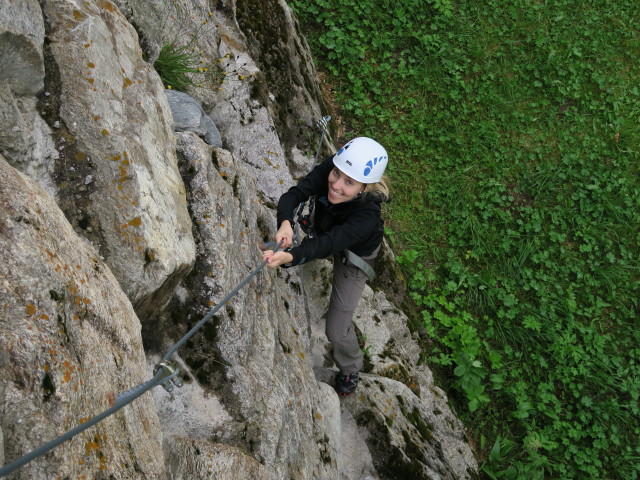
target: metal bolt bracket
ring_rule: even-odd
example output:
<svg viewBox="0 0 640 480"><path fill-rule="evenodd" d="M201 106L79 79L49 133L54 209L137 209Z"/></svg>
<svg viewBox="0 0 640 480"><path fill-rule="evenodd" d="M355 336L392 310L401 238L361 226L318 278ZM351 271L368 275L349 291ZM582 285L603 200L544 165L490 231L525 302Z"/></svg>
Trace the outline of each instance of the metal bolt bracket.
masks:
<svg viewBox="0 0 640 480"><path fill-rule="evenodd" d="M327 116L329 115L323 117L319 120L316 123L317 128L324 130L327 126L331 119L331 116Z"/></svg>
<svg viewBox="0 0 640 480"><path fill-rule="evenodd" d="M176 374L173 378L162 383L163 388L168 392L173 392L174 386L178 387L182 387L183 385L182 381L178 377L179 370L174 364L169 361L163 361L154 367L153 375L155 376L158 370L162 369L162 376L159 380L163 380L175 374Z"/></svg>

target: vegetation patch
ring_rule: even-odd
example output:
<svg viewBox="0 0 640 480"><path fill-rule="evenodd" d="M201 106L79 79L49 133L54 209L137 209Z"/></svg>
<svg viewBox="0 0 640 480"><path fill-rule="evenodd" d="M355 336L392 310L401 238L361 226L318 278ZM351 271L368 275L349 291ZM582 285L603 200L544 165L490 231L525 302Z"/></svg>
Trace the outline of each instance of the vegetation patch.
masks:
<svg viewBox="0 0 640 480"><path fill-rule="evenodd" d="M408 280L408 289L418 308L418 318L431 340L425 356L435 368L474 440L484 474L491 478L590 478L637 479L640 475L640 407L640 331L638 325L640 214L640 62L640 41L638 5L630 0L524 2L425 0L390 1L386 0L293 0L293 6L342 111L346 139L363 134L377 138L390 152L389 172L394 185L394 201L386 207L390 237Z"/></svg>
<svg viewBox="0 0 640 480"><path fill-rule="evenodd" d="M195 85L189 74L196 74L201 73L200 60L200 55L194 52L191 44L180 45L177 41L173 41L164 45L161 50L157 59L154 64L154 67L167 88L173 88L180 91L187 91L188 88Z"/></svg>

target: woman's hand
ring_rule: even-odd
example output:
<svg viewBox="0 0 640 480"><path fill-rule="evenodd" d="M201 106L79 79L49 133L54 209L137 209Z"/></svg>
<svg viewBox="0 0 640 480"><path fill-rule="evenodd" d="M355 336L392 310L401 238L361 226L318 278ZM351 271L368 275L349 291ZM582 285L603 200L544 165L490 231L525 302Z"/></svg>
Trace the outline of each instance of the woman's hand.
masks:
<svg viewBox="0 0 640 480"><path fill-rule="evenodd" d="M281 250L276 252L272 250L264 250L265 246L261 246L263 253L262 260L267 262L267 266L271 268L275 268L281 265L289 263L293 261L293 256L289 253ZM280 248L284 249L292 246L293 230L291 224L287 219L281 223L280 227L275 236L276 244L280 244Z"/></svg>
<svg viewBox="0 0 640 480"><path fill-rule="evenodd" d="M280 243L281 239L283 243L281 246L283 249L288 248L292 246L293 233L293 229L290 222L288 220L284 220L281 224L279 229L276 234L275 237L276 244ZM282 263L288 263L287 261Z"/></svg>
<svg viewBox="0 0 640 480"><path fill-rule="evenodd" d="M290 253L282 251L275 252L272 250L268 250L263 253L262 259L267 261L266 265L270 268L275 268L283 264L289 263L293 261L293 257Z"/></svg>

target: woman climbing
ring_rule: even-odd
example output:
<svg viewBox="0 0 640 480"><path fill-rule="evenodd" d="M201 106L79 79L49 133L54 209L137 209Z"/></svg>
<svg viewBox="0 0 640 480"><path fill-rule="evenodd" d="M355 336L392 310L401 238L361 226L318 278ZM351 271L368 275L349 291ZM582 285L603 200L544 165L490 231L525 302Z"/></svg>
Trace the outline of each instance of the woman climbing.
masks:
<svg viewBox="0 0 640 480"><path fill-rule="evenodd" d="M378 142L366 137L359 137L350 141L333 156L328 157L296 185L283 194L278 202L276 243L282 242L283 250L275 252L269 249L262 254L270 268L295 266L316 259L334 256L333 283L329 306L326 316L326 334L333 347L333 357L338 370L335 388L338 395L349 396L355 389L359 380L358 375L363 365L363 357L352 321L353 314L361 297L367 277L365 270L372 271L383 237L383 221L381 217L381 203L389 200L389 185L384 173L388 160L387 152ZM293 235L294 213L297 207L312 196L316 197L311 233L299 246L293 246Z"/></svg>

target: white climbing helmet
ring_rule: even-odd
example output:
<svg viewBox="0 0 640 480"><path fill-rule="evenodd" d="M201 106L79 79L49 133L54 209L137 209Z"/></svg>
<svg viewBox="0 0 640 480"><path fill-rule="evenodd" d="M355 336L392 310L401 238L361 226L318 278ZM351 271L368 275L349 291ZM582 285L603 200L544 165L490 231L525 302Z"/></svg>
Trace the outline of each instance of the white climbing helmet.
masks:
<svg viewBox="0 0 640 480"><path fill-rule="evenodd" d="M367 137L359 137L350 141L346 144L334 155L333 160L334 165L341 171L350 177L359 182L367 184L376 183L380 181L384 173L388 160L387 152L379 143L372 139Z"/></svg>

